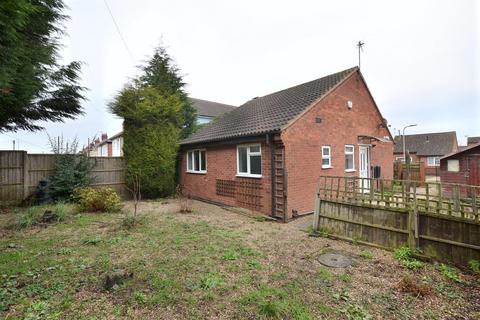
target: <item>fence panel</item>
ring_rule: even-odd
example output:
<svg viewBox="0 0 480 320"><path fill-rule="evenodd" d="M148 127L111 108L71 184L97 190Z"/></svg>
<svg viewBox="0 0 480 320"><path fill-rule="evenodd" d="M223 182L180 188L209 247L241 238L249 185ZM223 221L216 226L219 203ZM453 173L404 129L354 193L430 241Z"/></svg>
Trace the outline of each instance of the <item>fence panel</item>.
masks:
<svg viewBox="0 0 480 320"><path fill-rule="evenodd" d="M0 151L0 204L18 204L35 191L40 181L49 177L53 173L54 165L54 154L28 154L24 151ZM94 164L91 174L94 180L92 184L93 187L110 187L114 189L123 197L128 197L128 193L125 186L125 169L123 157L91 157L90 159Z"/></svg>
<svg viewBox="0 0 480 320"><path fill-rule="evenodd" d="M429 183L420 188L414 181L372 179L352 177L321 177L319 181L313 226L315 230L322 230L337 237L354 240L387 248L396 248L405 244L414 249L420 248L427 256L464 265L471 259L480 259L480 221L478 212L480 187L437 183Z"/></svg>

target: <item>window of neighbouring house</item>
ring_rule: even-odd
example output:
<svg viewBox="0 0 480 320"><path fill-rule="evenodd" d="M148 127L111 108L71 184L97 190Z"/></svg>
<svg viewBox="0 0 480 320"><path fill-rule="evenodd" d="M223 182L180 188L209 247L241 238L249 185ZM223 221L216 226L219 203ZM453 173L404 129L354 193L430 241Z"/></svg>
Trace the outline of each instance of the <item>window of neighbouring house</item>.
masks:
<svg viewBox="0 0 480 320"><path fill-rule="evenodd" d="M261 148L260 144L255 144L253 145L241 145L237 146L237 175L241 176L254 177L261 177Z"/></svg>
<svg viewBox="0 0 480 320"><path fill-rule="evenodd" d="M447 171L450 172L458 172L460 171L459 160L455 159L452 159L447 161Z"/></svg>
<svg viewBox="0 0 480 320"><path fill-rule="evenodd" d="M331 147L329 146L322 146L322 168L331 168Z"/></svg>
<svg viewBox="0 0 480 320"><path fill-rule="evenodd" d="M440 164L440 157L427 157L427 165L430 166L439 166Z"/></svg>
<svg viewBox="0 0 480 320"><path fill-rule="evenodd" d="M198 149L196 150L191 150L187 152L187 172L196 173L206 173L206 150Z"/></svg>
<svg viewBox="0 0 480 320"><path fill-rule="evenodd" d="M354 145L345 145L345 171L353 171L355 170L354 161Z"/></svg>

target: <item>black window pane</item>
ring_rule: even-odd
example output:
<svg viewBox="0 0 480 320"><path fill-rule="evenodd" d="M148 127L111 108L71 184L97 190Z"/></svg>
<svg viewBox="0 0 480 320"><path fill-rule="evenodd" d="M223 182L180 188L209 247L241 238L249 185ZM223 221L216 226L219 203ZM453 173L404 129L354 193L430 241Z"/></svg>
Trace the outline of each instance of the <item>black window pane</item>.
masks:
<svg viewBox="0 0 480 320"><path fill-rule="evenodd" d="M206 156L205 151L201 151L200 153L201 161L201 170L204 171L206 170Z"/></svg>
<svg viewBox="0 0 480 320"><path fill-rule="evenodd" d="M251 174L261 174L261 156L251 156L250 159L250 168Z"/></svg>
<svg viewBox="0 0 480 320"><path fill-rule="evenodd" d="M242 148L238 148L238 152L239 172L243 173L247 173L247 149L243 147Z"/></svg>
<svg viewBox="0 0 480 320"><path fill-rule="evenodd" d="M197 150L198 151L194 151L194 171L199 171L199 151Z"/></svg>

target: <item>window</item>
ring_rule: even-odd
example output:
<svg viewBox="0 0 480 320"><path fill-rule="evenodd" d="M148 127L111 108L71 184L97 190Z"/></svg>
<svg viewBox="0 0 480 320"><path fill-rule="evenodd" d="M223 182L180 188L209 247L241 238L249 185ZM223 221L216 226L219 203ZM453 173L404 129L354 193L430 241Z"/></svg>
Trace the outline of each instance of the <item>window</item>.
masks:
<svg viewBox="0 0 480 320"><path fill-rule="evenodd" d="M203 150L200 149L196 150L192 150L187 152L187 172L194 173L206 173L206 150Z"/></svg>
<svg viewBox="0 0 480 320"><path fill-rule="evenodd" d="M322 146L322 168L331 168L331 147L329 146Z"/></svg>
<svg viewBox="0 0 480 320"><path fill-rule="evenodd" d="M440 164L440 157L427 157L427 165L430 166L439 166Z"/></svg>
<svg viewBox="0 0 480 320"><path fill-rule="evenodd" d="M345 171L349 172L354 171L355 171L354 160L354 145L345 145Z"/></svg>
<svg viewBox="0 0 480 320"><path fill-rule="evenodd" d="M259 143L254 145L243 145L237 146L237 175L241 176L254 177L261 177L261 147Z"/></svg>
<svg viewBox="0 0 480 320"><path fill-rule="evenodd" d="M460 171L459 164L459 160L448 160L447 163L447 171L450 172L458 172Z"/></svg>

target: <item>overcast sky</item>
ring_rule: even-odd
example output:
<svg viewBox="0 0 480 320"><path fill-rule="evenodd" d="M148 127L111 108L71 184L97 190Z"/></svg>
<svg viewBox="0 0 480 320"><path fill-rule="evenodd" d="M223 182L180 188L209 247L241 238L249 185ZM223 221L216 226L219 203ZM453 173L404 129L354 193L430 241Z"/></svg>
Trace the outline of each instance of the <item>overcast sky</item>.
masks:
<svg viewBox="0 0 480 320"><path fill-rule="evenodd" d="M78 137L83 144L88 138L106 131L110 136L121 130L121 121L108 113L106 105L128 80L136 74L136 66L146 59L157 45L164 44L180 68L188 85L187 90L190 96L224 103L239 105L256 96L260 96L351 67L358 64L356 41L365 41L361 70L382 113L394 130L415 122L419 127L408 129L408 133L456 130L459 142L464 143L466 135L480 135L480 6L473 1L323 1L249 1L209 1L107 0L131 54L123 44L103 0L69 0L68 2L71 19L66 25L68 34L62 54L65 61L79 60L84 62L82 82L89 90L84 105L85 115L73 121L45 124L46 131L33 133L24 132L0 134L0 149L11 149L13 138L17 139L21 149L33 152L48 152L47 132L54 137L61 134L68 138Z"/></svg>

